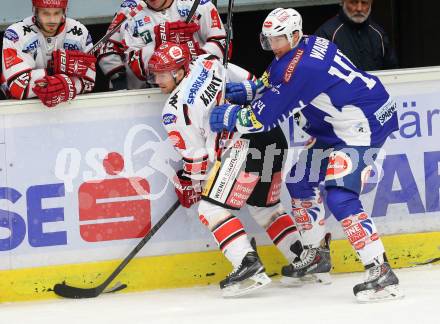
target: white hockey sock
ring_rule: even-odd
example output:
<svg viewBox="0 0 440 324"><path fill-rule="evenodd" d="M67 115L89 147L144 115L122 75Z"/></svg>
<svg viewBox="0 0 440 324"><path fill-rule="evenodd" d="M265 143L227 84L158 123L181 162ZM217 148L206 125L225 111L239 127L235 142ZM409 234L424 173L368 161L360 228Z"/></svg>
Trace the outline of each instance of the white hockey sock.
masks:
<svg viewBox="0 0 440 324"><path fill-rule="evenodd" d="M248 206L249 211L259 225L263 227L272 241L289 262L289 263L293 261L297 255L292 252L290 248L296 241L301 241L301 237L295 225L293 218L287 214L281 204L270 207L262 207Z"/></svg>
<svg viewBox="0 0 440 324"><path fill-rule="evenodd" d="M344 231L349 241L359 256L364 266L374 263L383 262L384 246L377 232L377 230L373 220L367 213L363 212L350 216L341 221Z"/></svg>
<svg viewBox="0 0 440 324"><path fill-rule="evenodd" d="M229 244L226 247L223 251L225 256L232 264L234 269L238 268L246 254L249 252L254 251L249 242L247 234L246 234L239 237Z"/></svg>
<svg viewBox="0 0 440 324"><path fill-rule="evenodd" d="M234 268L238 267L241 263L242 260L247 253L253 250L249 242L248 237L245 231L241 222L237 217L230 215L230 216L217 224L212 230L212 232L220 248L226 257L232 264Z"/></svg>
<svg viewBox="0 0 440 324"><path fill-rule="evenodd" d="M315 248L319 247L322 240L324 239L326 231L325 224L325 211L323 201L318 189L315 189L315 196L301 199L296 198L292 198L291 202L292 204L292 214L296 225L301 235L301 241L304 246Z"/></svg>

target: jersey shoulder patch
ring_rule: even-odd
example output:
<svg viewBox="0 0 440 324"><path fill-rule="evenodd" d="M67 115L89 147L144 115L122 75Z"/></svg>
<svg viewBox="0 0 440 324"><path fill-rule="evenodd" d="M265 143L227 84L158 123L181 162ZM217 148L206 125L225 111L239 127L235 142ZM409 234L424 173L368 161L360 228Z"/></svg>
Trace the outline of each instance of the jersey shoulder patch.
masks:
<svg viewBox="0 0 440 324"><path fill-rule="evenodd" d="M126 0L121 4L121 8L132 8L136 7L139 1L133 0Z"/></svg>
<svg viewBox="0 0 440 324"><path fill-rule="evenodd" d="M19 36L17 32L13 29L8 28L5 32L3 37L15 43L19 40Z"/></svg>
<svg viewBox="0 0 440 324"><path fill-rule="evenodd" d="M4 38L5 38L15 43L15 42L19 41L22 37L27 37L31 34L36 34L36 32L33 28L35 27L32 22L32 21L28 19L23 20L15 23L9 26L6 30L4 34Z"/></svg>

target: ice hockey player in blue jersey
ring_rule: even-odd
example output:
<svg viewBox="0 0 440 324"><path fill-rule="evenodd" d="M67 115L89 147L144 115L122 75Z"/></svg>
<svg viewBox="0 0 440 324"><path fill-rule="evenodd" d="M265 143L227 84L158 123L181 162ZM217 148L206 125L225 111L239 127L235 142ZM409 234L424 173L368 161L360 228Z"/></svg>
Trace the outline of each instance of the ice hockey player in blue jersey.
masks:
<svg viewBox="0 0 440 324"><path fill-rule="evenodd" d="M398 279L390 267L380 238L373 220L363 209L359 196L362 189L362 180L366 179L379 150L389 135L398 128L396 104L377 77L368 74L356 68L334 44L325 39L313 36L303 36L301 17L295 10L278 8L271 12L264 22L261 35L261 42L263 49L274 51L275 58L268 69L271 76L266 84L247 82L231 84L227 87L229 100L242 105L224 104L213 109L210 118L210 124L213 131L237 129L240 133L266 132L296 113L300 113L299 122L305 132L314 137L314 150L320 154L311 154L305 177L318 176L316 183L324 181L327 192L326 202L330 210L341 224L346 235L366 269L366 280L352 288L358 301L365 302L403 297L399 290ZM297 277L308 273L309 269L316 267L313 256L305 256L300 269L295 268L293 263L282 269L283 275ZM316 165L317 160L319 166L316 171L311 166ZM286 28L286 24L295 28Z"/></svg>

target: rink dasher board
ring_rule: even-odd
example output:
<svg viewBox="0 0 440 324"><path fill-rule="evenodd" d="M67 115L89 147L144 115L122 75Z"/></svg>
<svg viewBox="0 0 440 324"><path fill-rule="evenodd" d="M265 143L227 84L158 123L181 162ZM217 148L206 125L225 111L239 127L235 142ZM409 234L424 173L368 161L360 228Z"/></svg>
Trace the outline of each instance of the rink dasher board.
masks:
<svg viewBox="0 0 440 324"><path fill-rule="evenodd" d="M160 158L178 160L171 145L164 141L166 135L161 125L161 108L166 98L155 90L143 90L81 96L73 101L49 110L35 100L0 102L0 115L0 266L4 280L0 284L1 300L10 301L55 297L49 289L56 283L64 280L87 288L100 283L136 244L150 221L153 225L176 198L166 176L167 170L157 171L162 166L180 167L178 162L153 164ZM436 143L440 103L440 73L438 68L381 72L381 77L398 102L398 112L404 128L386 143L385 176L380 185L380 196L376 192L378 186L361 197L367 212L372 213L376 222L394 266L407 267L439 257L440 225L437 179L436 157L440 155L440 144ZM117 278L128 285L127 291L199 285L218 282L231 269L219 252L208 230L199 223L196 209L179 209L139 254L138 258ZM335 273L362 270L354 252L345 240L338 223L328 214L328 229L333 233L332 254ZM285 262L247 213L242 212L245 226L257 239L263 259L270 273L278 273ZM143 196L102 198L106 185L118 192L120 183L133 178L145 179L151 194L165 192L159 199L153 199ZM118 152L124 155L128 172L118 176L106 175L101 162L107 152ZM95 220L91 215L98 211L108 219ZM123 215L130 206L136 209L135 215ZM283 191L283 203L289 205L288 194ZM92 204L96 210L87 212Z"/></svg>

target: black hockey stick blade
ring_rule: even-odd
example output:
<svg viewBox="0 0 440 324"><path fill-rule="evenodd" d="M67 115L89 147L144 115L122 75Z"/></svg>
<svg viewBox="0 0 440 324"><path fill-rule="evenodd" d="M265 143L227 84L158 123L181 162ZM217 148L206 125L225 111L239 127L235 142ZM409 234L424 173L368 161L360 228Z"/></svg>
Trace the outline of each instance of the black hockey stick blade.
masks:
<svg viewBox="0 0 440 324"><path fill-rule="evenodd" d="M67 285L64 281L63 283L55 285L53 289L55 293L59 296L67 298L76 299L90 298L94 298L98 296L102 293L113 293L124 289L128 286L126 284L122 284L119 282L111 288L107 289L103 289L102 285L94 288L79 288Z"/></svg>
<svg viewBox="0 0 440 324"><path fill-rule="evenodd" d="M102 293L109 293L121 290L128 286L125 284L118 283L114 286L112 288L106 289L109 285L134 257L151 238L169 218L180 205L179 201L176 201L167 211L162 217L144 237L129 254L100 286L89 288L82 288L71 286L64 282L60 284L56 284L53 289L56 294L61 297L74 299L93 298L98 296Z"/></svg>

